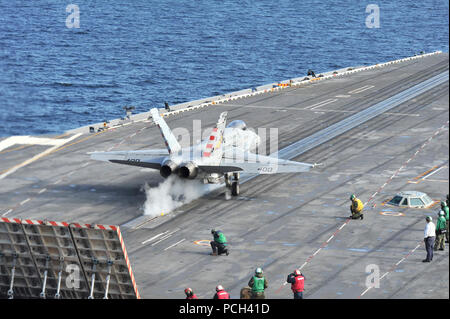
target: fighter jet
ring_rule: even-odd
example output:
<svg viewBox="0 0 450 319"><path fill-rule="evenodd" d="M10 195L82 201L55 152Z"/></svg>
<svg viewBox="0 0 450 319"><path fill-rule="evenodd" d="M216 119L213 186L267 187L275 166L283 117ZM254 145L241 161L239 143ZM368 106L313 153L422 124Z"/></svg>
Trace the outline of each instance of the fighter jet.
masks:
<svg viewBox="0 0 450 319"><path fill-rule="evenodd" d="M239 195L239 179L240 173L255 174L267 174L304 172L309 171L316 164L301 163L253 153L261 141L260 137L251 130L247 129L246 123L241 120L234 120L226 126L227 112L221 113L219 118L209 137L198 144L188 147L182 148L163 118L161 117L157 108L152 108L150 112L153 120L160 130L166 145L167 149L104 152L90 152L91 159L95 160L149 168L159 170L162 177L166 178L173 174L183 179L202 179L204 183L220 183L225 182L226 187L230 189L233 196Z"/></svg>

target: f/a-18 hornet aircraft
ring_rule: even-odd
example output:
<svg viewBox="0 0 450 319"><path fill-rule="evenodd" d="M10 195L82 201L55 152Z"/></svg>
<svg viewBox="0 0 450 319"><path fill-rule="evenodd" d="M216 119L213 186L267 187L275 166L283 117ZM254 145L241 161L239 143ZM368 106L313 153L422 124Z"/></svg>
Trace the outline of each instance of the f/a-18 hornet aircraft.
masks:
<svg viewBox="0 0 450 319"><path fill-rule="evenodd" d="M166 178L173 174L185 179L202 179L204 183L210 183L215 184L220 183L224 180L226 187L231 189L231 194L235 196L239 195L239 173L256 174L267 174L305 172L316 165L280 159L273 157L252 153L260 143L260 137L252 131L247 129L245 122L241 120L233 121L226 126L227 112L221 113L218 121L211 133L209 138L196 145L182 148L166 123L159 113L158 108L152 108L150 112L155 123L159 128L164 139L167 149L103 152L95 152L89 153L92 159L96 160L155 169L159 170L161 175Z"/></svg>

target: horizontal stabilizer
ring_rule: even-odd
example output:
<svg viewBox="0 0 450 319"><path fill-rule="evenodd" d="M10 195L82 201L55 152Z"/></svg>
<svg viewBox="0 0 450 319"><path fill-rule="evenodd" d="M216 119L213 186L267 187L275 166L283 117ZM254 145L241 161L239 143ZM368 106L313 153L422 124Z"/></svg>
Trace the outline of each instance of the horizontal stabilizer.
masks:
<svg viewBox="0 0 450 319"><path fill-rule="evenodd" d="M312 164L280 159L275 157L260 155L234 148L229 148L224 153L220 166L229 166L241 168L245 173L258 174L294 173L303 172L307 172L316 165Z"/></svg>
<svg viewBox="0 0 450 319"><path fill-rule="evenodd" d="M141 167L147 168L158 169L158 171L161 167L161 164L157 162L158 163L146 162L137 162L121 160L110 160L110 162L114 163L127 165Z"/></svg>
<svg viewBox="0 0 450 319"><path fill-rule="evenodd" d="M126 151L100 152L92 152L88 153L91 157L91 159L99 161L104 161L121 164L156 169L160 169L163 162L168 159L169 153L164 149L157 149L155 150L148 150Z"/></svg>
<svg viewBox="0 0 450 319"><path fill-rule="evenodd" d="M207 173L216 173L223 174L233 172L238 172L243 170L242 168L235 166L225 166L219 165L221 166L214 166L200 165L197 167Z"/></svg>
<svg viewBox="0 0 450 319"><path fill-rule="evenodd" d="M140 160L144 160L149 158L160 157L167 157L169 154L166 149L157 149L153 150L148 150L126 151L122 151L100 152L88 152L92 160L103 161L109 161L114 159L119 160L136 159Z"/></svg>

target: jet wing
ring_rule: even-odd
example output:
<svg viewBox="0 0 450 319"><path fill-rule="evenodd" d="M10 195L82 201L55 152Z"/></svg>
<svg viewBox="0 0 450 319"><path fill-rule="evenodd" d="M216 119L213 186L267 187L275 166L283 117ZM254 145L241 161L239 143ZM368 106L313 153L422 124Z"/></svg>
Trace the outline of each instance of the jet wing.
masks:
<svg viewBox="0 0 450 319"><path fill-rule="evenodd" d="M127 151L100 152L95 152L87 153L91 155L91 159L99 161L106 161L114 163L143 167L156 169L160 169L162 163L167 159L169 155L168 151L164 149L158 150L149 150Z"/></svg>
<svg viewBox="0 0 450 319"><path fill-rule="evenodd" d="M294 173L297 172L306 172L315 166L315 164L311 164L286 160L273 157L260 155L234 148L227 148L224 152L222 160L220 164L217 168L217 173L224 173L224 170L229 170L226 172L231 172L242 171L243 173L258 174ZM214 167L207 167L206 170L212 171ZM202 166L198 167L205 170Z"/></svg>

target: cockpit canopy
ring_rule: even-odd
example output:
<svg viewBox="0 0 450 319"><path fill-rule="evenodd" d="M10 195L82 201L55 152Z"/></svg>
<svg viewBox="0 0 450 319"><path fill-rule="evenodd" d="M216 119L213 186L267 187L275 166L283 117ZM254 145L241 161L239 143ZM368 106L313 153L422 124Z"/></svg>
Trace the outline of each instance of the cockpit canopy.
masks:
<svg viewBox="0 0 450 319"><path fill-rule="evenodd" d="M246 124L244 121L240 120L235 120L231 122L227 125L227 128L234 128L238 129L245 130L247 129Z"/></svg>

